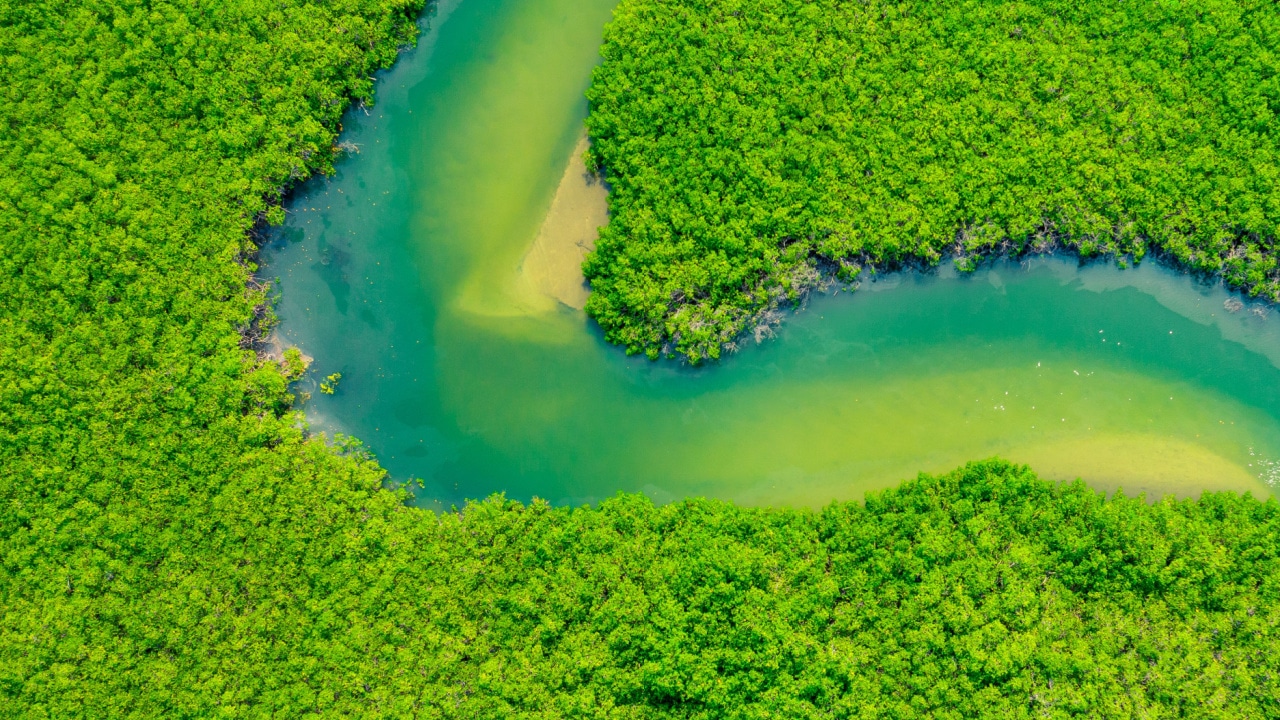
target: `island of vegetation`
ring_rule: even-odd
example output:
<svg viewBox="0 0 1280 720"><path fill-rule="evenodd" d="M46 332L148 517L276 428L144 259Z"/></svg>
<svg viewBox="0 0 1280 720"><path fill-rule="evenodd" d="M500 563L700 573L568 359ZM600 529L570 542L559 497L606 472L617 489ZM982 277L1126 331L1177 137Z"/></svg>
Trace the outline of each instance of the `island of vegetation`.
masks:
<svg viewBox="0 0 1280 720"><path fill-rule="evenodd" d="M0 399L0 716L7 718L665 718L1276 717L1280 712L1280 505L1230 493L1151 503L1038 480L1029 469L992 460L817 511L750 508L696 498L659 507L636 495L575 509L491 498L442 515L414 509L359 444L307 435L288 388L306 364L300 353L260 353L270 310L252 263L261 224L281 219L280 194L300 179L332 168L343 107L371 100L372 74L415 38L418 1L35 2L0 4ZM613 30L597 98L617 64L621 37L663 11L697 19L700 5L625 5ZM640 227L635 183L619 164L624 227ZM606 160L631 141L593 119ZM753 24L775 10L761 3L724 15ZM799 39L785 60L811 56L824 34ZM832 9L796 4L794 17L846 17ZM621 248L615 233L591 268ZM1251 36L1223 32L1220 49ZM1148 3L1152 18L1175 5ZM1240 268L1263 267L1247 253Z"/></svg>
<svg viewBox="0 0 1280 720"><path fill-rule="evenodd" d="M1137 262L1151 253L1274 301L1280 294L1275 247L1280 209L1280 16L1271 0L1144 1L1096 0L698 0L620 0L589 94L592 158L611 183L610 219L584 269L594 292L586 308L613 342L650 356L682 355L695 362L716 357L746 329L824 280L852 282L900 265L931 266L949 257L966 269L983 256L1064 250Z"/></svg>

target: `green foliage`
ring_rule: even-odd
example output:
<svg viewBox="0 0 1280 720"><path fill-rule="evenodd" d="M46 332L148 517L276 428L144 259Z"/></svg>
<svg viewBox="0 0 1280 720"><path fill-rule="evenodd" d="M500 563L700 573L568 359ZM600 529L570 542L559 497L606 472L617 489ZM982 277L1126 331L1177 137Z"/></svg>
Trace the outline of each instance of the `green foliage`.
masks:
<svg viewBox="0 0 1280 720"><path fill-rule="evenodd" d="M0 717L236 716L256 706L296 717L305 709L363 708L367 694L357 674L376 619L364 602L384 604L391 592L350 587L366 568L377 577L392 559L381 549L399 542L388 526L404 512L396 495L380 490L383 471L358 455L339 456L297 430L284 371L245 346L266 314L267 289L251 283L254 225L283 217L271 208L286 187L317 171L329 171L340 116L351 100L370 98L373 73L415 37L422 0L224 0L219 2L111 0L0 2L0 385Z"/></svg>
<svg viewBox="0 0 1280 720"><path fill-rule="evenodd" d="M441 567L428 614L417 616L442 643L434 661L423 664L423 685L453 705L435 708L439 718L793 718L1274 717L1280 710L1276 648L1280 618L1280 506L1227 494L1181 502L1102 497L1081 484L1057 485L1041 481L1025 468L994 461L974 464L942 477L924 476L856 503L834 504L819 513L745 508L697 499L657 508L639 497L620 496L593 510L530 506L494 499L442 517L430 547Z"/></svg>
<svg viewBox="0 0 1280 720"><path fill-rule="evenodd" d="M1157 253L1268 298L1280 297L1280 275L1275 250L1280 208L1280 17L1272 0L1084 0L864 0L622 0L610 27L589 95L593 161L609 174L611 220L584 268L594 290L587 307L613 341L632 351L707 359L778 304L794 299L828 274L850 282L867 271L907 264L933 265L949 254L967 269L978 256L1066 248L1084 255Z"/></svg>
<svg viewBox="0 0 1280 720"><path fill-rule="evenodd" d="M820 513L751 509L695 499L659 508L638 497L618 497L593 510L520 505L496 499L442 517L431 546L441 566L429 614L417 616L442 643L437 656L423 666L424 686L459 706L436 707L440 717L864 718L1273 717L1279 710L1277 643L1280 507L1230 495L1210 495L1197 502L1106 500L1079 483L1063 486L1042 482L1025 468L987 461L938 478L925 476L857 503L834 504Z"/></svg>
<svg viewBox="0 0 1280 720"><path fill-rule="evenodd" d="M329 375L320 383L319 388L322 393L330 395L335 394L342 376L341 373L333 373Z"/></svg>
<svg viewBox="0 0 1280 720"><path fill-rule="evenodd" d="M1277 713L1278 505L1229 495L1151 505L1037 481L1026 469L992 461L818 512L742 508L698 499L660 507L624 495L593 509L523 505L496 498L439 516L406 507L358 441L338 437L331 446L302 432L287 387L306 367L296 350L274 363L244 345L265 313L266 289L250 282L253 229L289 183L329 166L339 116L349 97L367 98L371 73L414 37L415 4L364 0L133 4L120 0L76 5L0 4L0 116L0 640L0 716L7 718L275 717L612 718L1171 716L1268 717Z"/></svg>
<svg viewBox="0 0 1280 720"><path fill-rule="evenodd" d="M286 380L292 382L301 378L309 365L298 348L294 347L290 347L285 349L282 354L281 366L283 374Z"/></svg>

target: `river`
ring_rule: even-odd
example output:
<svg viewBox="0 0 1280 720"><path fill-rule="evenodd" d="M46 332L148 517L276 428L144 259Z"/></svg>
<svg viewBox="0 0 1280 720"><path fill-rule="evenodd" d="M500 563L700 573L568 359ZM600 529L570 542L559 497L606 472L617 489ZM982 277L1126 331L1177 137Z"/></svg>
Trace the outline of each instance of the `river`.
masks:
<svg viewBox="0 0 1280 720"><path fill-rule="evenodd" d="M818 294L760 344L751 339L725 361L700 368L624 356L581 312L546 295L523 269L580 137L588 80L613 0L454 0L441 3L417 47L378 80L376 106L348 113L343 138L360 147L331 178L312 179L289 199L287 221L264 250L264 276L278 279L279 337L317 359L299 389L313 393L302 406L314 430L360 437L396 480L421 479L420 504L439 508L495 493L576 504L635 490L661 501L699 494L754 504L815 506L994 454L1030 464L1046 478L1084 479L1100 489L1188 496L1222 488L1269 496L1280 469L1280 319L1222 289L1146 261L1136 269L1060 258L995 263L963 277L950 269L885 276L854 291ZM316 392L315 377L343 374L334 395Z"/></svg>

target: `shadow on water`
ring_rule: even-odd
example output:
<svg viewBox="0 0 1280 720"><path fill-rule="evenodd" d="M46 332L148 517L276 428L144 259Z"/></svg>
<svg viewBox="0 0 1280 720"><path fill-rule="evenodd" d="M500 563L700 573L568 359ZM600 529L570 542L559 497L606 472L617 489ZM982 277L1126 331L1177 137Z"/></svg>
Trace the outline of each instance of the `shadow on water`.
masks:
<svg viewBox="0 0 1280 720"><path fill-rule="evenodd" d="M343 139L361 147L331 178L311 181L291 198L287 223L264 253L265 275L280 277L280 335L317 359L309 376L344 374L336 395L314 395L304 408L314 429L361 437L396 479L422 478L421 503L444 506L497 492L567 503L594 501L622 490L644 492L659 501L697 494L753 503L817 505L994 454L1028 463L1050 478L1083 478L1100 488L1188 495L1222 488L1268 495L1280 454L1280 324L1221 289L1147 262L1135 269L1057 258L995 263L960 277L952 269L885 276L851 293L817 296L779 328L776 337L704 369L631 357L606 344L585 316L531 289L520 268L542 225L580 133L587 84L612 0L467 0L442 4L421 44L379 81L377 107L349 114Z"/></svg>

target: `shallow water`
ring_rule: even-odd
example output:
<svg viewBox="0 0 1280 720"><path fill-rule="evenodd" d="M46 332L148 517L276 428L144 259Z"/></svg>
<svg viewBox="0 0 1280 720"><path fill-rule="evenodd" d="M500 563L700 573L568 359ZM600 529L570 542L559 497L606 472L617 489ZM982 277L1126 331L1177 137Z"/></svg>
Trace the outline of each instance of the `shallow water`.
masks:
<svg viewBox="0 0 1280 720"><path fill-rule="evenodd" d="M1280 320L1223 307L1230 294L1148 262L1133 270L1061 259L999 264L962 277L953 271L889 276L853 292L816 297L771 338L716 365L698 369L628 357L605 342L583 314L541 293L521 270L573 151L586 110L582 97L613 0L464 0L443 3L419 46L382 78L375 109L350 113L344 137L362 147L332 178L310 182L291 201L288 221L266 252L265 275L279 277L281 337L317 359L309 377L343 373L336 395L314 394L304 406L313 428L361 437L396 479L422 478L421 502L447 505L497 492L567 503L594 501L621 491L643 491L657 500L704 494L753 503L816 505L994 454L1029 463L1047 478L1083 478L1101 488L1189 495L1216 488L1269 494L1280 455Z"/></svg>

